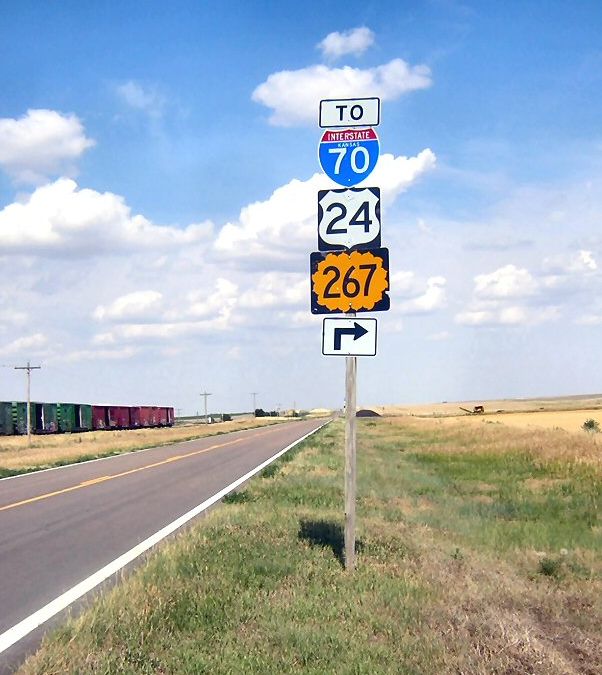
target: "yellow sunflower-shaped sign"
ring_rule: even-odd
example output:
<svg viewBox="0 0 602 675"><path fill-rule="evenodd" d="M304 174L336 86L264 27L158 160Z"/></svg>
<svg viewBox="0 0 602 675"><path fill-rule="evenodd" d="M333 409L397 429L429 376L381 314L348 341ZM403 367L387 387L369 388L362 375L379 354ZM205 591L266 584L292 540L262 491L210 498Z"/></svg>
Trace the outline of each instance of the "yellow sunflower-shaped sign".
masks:
<svg viewBox="0 0 602 675"><path fill-rule="evenodd" d="M380 311L389 309L389 298L386 294L389 288L388 259L388 249L381 248L361 251L347 251L326 253L313 253L311 257L312 313Z"/></svg>

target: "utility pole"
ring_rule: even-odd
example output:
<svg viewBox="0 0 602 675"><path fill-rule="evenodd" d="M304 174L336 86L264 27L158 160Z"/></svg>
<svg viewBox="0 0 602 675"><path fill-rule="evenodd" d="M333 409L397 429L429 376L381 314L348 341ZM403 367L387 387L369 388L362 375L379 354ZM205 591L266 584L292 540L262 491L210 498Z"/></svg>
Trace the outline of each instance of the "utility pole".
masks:
<svg viewBox="0 0 602 675"><path fill-rule="evenodd" d="M254 415L256 408L256 398L258 394L258 392L251 392L251 395L253 400L253 404L252 409Z"/></svg>
<svg viewBox="0 0 602 675"><path fill-rule="evenodd" d="M31 445L31 413L30 409L31 403L31 371L37 369L41 369L41 366L31 366L29 360L26 366L19 367L15 366L14 369L19 370L27 370L27 398L26 417L28 445Z"/></svg>
<svg viewBox="0 0 602 675"><path fill-rule="evenodd" d="M208 424L207 405L207 397L213 394L206 392L204 392L199 395L203 397L204 397L204 409L205 423Z"/></svg>

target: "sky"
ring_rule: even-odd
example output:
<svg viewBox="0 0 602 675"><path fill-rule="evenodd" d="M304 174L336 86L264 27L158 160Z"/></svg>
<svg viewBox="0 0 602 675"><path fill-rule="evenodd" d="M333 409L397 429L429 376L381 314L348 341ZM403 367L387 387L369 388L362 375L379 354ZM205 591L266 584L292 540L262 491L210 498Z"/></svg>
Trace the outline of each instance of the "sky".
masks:
<svg viewBox="0 0 602 675"><path fill-rule="evenodd" d="M382 244L390 251L391 310L370 314L378 319L378 356L358 359L358 403L368 405L601 393L599 361L602 327L602 7L599 2L509 1L279 2L47 2L0 0L0 400L24 399L25 374L12 368L30 362L43 367L32 374L32 396L36 400L173 406L185 414L202 411L201 391L208 391L210 412L251 410L253 391L259 408L341 407L344 396L344 359L321 355L321 318L310 313L309 255L317 249L317 192L337 187L318 164L319 100L375 96L381 98L380 158L374 172L360 186L380 187L382 196Z"/></svg>

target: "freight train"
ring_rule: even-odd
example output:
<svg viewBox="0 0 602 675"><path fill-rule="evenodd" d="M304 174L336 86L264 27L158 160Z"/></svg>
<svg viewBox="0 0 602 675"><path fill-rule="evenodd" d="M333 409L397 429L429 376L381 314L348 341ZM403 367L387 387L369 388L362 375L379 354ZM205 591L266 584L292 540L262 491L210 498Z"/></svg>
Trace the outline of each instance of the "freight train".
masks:
<svg viewBox="0 0 602 675"><path fill-rule="evenodd" d="M174 422L174 408L153 406L113 406L65 403L49 403L31 402L30 407L30 418L31 432L36 434L71 433L106 429L110 430L173 426ZM0 402L0 435L21 435L27 433L27 402Z"/></svg>

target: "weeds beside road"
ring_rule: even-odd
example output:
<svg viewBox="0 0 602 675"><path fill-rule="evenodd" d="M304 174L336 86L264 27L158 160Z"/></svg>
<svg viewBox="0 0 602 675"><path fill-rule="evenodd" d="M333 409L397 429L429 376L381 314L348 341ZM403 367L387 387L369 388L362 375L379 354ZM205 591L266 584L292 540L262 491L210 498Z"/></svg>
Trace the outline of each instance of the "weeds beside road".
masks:
<svg viewBox="0 0 602 675"><path fill-rule="evenodd" d="M480 429L407 419L358 420L358 567L354 574L345 573L341 564L343 514L343 424L336 421L302 444L292 461L279 461L189 532L177 538L116 589L96 602L87 613L60 629L22 670L26 675L70 672L111 673L433 673L529 673L561 675L602 673L602 548L599 506L602 493L602 453L591 438L566 437L562 432L529 433L485 424Z"/></svg>

